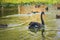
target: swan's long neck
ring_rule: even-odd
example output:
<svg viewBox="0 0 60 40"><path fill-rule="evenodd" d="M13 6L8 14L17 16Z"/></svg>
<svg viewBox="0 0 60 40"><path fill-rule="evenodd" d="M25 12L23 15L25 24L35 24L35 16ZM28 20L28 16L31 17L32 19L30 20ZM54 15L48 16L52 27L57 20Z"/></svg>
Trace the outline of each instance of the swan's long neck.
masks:
<svg viewBox="0 0 60 40"><path fill-rule="evenodd" d="M43 18L43 13L45 12L42 12L41 15L41 21L42 25L45 25Z"/></svg>

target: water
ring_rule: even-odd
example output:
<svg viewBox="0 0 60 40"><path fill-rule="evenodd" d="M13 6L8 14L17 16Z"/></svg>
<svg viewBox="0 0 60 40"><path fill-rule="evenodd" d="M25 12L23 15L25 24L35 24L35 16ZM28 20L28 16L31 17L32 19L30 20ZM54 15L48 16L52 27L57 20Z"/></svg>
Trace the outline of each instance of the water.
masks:
<svg viewBox="0 0 60 40"><path fill-rule="evenodd" d="M58 30L56 35L55 40L60 40L60 19L57 19L56 22L57 26L57 30Z"/></svg>

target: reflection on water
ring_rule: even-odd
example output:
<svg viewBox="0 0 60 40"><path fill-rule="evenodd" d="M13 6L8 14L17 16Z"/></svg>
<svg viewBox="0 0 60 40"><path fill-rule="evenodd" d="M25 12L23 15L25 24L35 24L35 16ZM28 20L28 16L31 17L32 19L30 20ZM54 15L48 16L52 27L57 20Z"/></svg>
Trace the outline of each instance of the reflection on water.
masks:
<svg viewBox="0 0 60 40"><path fill-rule="evenodd" d="M53 30L53 28L51 31L47 30L44 32L47 34L42 34L44 35L40 37L42 37L42 40L60 40L60 19L56 19L56 23L57 27L56 29ZM57 29L57 32L56 30Z"/></svg>
<svg viewBox="0 0 60 40"><path fill-rule="evenodd" d="M42 39L43 40L45 40L45 36L43 34Z"/></svg>
<svg viewBox="0 0 60 40"><path fill-rule="evenodd" d="M56 35L56 39L54 40L60 40L60 19L58 19L56 20L57 26L57 30L58 30Z"/></svg>
<svg viewBox="0 0 60 40"><path fill-rule="evenodd" d="M57 37L59 37L60 39L60 32L57 32Z"/></svg>

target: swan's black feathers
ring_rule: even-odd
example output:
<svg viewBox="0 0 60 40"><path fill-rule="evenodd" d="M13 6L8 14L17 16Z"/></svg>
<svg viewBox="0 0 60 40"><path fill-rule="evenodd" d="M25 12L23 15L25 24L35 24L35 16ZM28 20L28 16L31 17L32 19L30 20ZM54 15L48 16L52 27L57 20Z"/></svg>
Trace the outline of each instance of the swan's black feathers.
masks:
<svg viewBox="0 0 60 40"><path fill-rule="evenodd" d="M37 27L36 28L40 29L42 26L43 25L37 22L30 22L29 26L29 30L31 28Z"/></svg>

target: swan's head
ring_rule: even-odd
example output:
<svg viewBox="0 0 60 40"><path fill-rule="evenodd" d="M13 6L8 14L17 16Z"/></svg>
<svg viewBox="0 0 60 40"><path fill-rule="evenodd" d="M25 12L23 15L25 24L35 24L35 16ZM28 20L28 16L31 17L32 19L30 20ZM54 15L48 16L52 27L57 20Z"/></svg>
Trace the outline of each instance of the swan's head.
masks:
<svg viewBox="0 0 60 40"><path fill-rule="evenodd" d="M43 18L46 18L46 16L44 12L41 12L41 16L43 16Z"/></svg>
<svg viewBox="0 0 60 40"><path fill-rule="evenodd" d="M42 10L41 14L45 15L45 14Z"/></svg>

